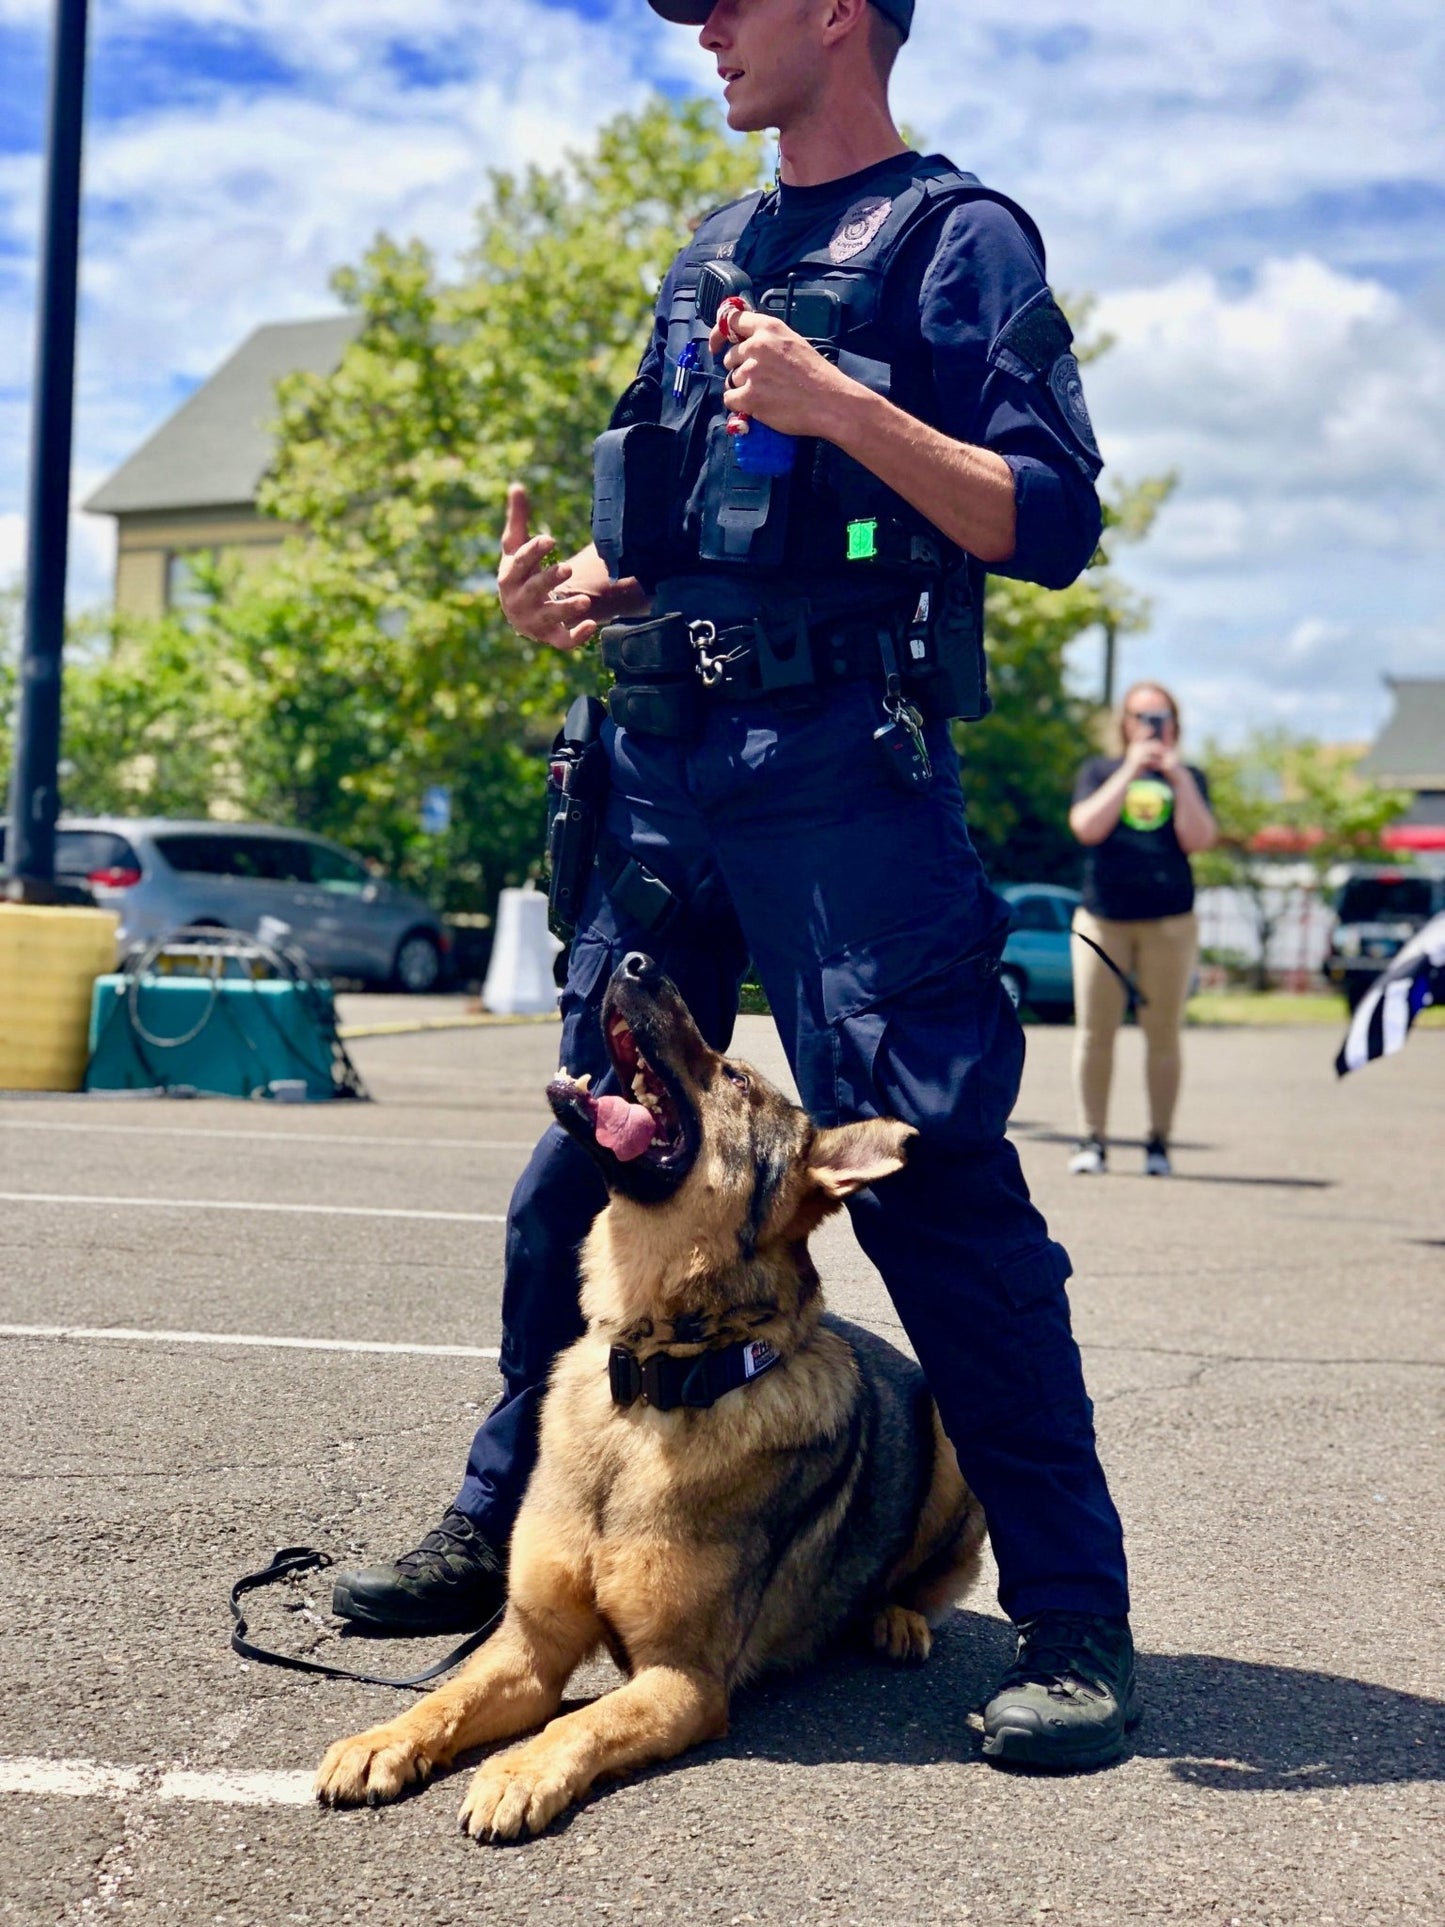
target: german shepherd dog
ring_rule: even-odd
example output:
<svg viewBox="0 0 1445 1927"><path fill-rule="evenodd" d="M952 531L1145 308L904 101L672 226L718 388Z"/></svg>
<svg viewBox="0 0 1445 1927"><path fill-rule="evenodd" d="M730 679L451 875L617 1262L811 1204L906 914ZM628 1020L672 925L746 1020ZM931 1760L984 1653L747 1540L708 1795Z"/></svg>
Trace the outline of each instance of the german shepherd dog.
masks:
<svg viewBox="0 0 1445 1927"><path fill-rule="evenodd" d="M935 1625L975 1578L986 1528L916 1366L875 1337L825 1315L807 1237L848 1195L901 1169L912 1127L887 1119L821 1129L751 1069L707 1046L676 988L649 959L634 952L612 976L601 1012L610 1056L625 1096L593 1096L586 1080L559 1075L547 1090L556 1117L602 1164L611 1195L582 1248L584 1335L557 1360L543 1407L539 1458L511 1539L508 1602L501 1626L459 1675L392 1721L330 1747L315 1787L326 1805L387 1802L466 1750L542 1729L478 1767L460 1811L462 1831L494 1842L537 1833L603 1777L639 1768L726 1732L731 1689L770 1668L798 1666L851 1626L893 1661L925 1660ZM581 1709L556 1717L570 1674L604 1645L628 1679Z"/></svg>

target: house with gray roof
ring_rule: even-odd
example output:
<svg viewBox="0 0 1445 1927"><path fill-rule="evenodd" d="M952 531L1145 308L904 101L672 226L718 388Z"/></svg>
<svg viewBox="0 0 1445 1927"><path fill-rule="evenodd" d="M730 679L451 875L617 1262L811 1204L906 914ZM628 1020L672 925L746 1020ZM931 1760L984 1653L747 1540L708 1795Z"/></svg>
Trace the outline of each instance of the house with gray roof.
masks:
<svg viewBox="0 0 1445 1927"><path fill-rule="evenodd" d="M361 324L355 314L258 327L235 352L84 504L86 511L114 516L117 526L115 600L118 610L150 616L186 604L191 557L224 550L251 564L273 556L290 531L287 525L256 511L256 494L273 457L277 381L294 372L332 373Z"/></svg>
<svg viewBox="0 0 1445 1927"><path fill-rule="evenodd" d="M1445 848L1445 678L1385 678L1395 698L1395 713L1357 766L1360 774L1386 786L1415 792L1414 803L1385 836L1387 846L1403 849Z"/></svg>

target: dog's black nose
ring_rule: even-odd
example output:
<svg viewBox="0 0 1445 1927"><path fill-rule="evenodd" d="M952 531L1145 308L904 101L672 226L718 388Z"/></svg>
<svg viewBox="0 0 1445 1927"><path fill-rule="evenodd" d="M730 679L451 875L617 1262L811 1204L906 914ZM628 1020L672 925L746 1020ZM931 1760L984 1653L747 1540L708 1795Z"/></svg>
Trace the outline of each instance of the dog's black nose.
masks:
<svg viewBox="0 0 1445 1927"><path fill-rule="evenodd" d="M627 954L623 961L622 969L627 978L643 986L649 986L658 982L662 974L658 965L644 953L635 951Z"/></svg>

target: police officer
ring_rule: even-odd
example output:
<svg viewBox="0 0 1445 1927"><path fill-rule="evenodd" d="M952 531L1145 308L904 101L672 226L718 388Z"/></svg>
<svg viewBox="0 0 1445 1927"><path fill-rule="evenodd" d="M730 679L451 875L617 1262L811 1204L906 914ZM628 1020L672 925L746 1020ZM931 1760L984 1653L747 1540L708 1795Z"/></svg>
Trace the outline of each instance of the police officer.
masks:
<svg viewBox="0 0 1445 1927"><path fill-rule="evenodd" d="M1047 287L1038 232L1023 211L943 160L908 150L887 108L887 77L913 18L912 0L650 0L664 19L701 25L735 129L780 131L779 185L707 217L665 278L643 364L598 446L593 546L550 566L551 536L530 534L525 494L511 491L498 582L503 609L521 634L566 650L597 635L617 677L604 730L611 796L562 1000L564 1064L607 1078L598 1007L611 970L634 948L659 958L717 1048L727 1047L748 956L760 972L805 1104L821 1122L892 1114L920 1130L906 1170L852 1202L854 1230L886 1282L990 1526L1004 1608L1019 1629L1016 1658L984 1711L987 1756L1040 1767L1099 1765L1121 1752L1135 1689L1122 1532L1099 1462L1064 1285L1071 1265L1032 1204L1005 1127L1020 1084L1023 1035L996 973L1007 918L970 845L947 718L986 712L979 612L985 569L1062 587L1090 560L1100 530L1096 452L1065 321ZM508 1220L500 1401L475 1438L462 1492L437 1529L394 1563L340 1576L335 1610L371 1627L425 1632L479 1626L502 1600L506 1541L534 1458L538 1406L553 1356L580 1332L575 1252L606 1195L587 1155L553 1127L516 1187Z"/></svg>

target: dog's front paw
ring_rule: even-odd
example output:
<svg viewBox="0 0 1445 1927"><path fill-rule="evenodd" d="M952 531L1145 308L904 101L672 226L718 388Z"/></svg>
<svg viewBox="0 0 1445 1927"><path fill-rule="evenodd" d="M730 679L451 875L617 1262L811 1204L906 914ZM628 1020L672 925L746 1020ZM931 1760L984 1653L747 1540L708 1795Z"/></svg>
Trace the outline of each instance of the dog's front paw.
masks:
<svg viewBox="0 0 1445 1927"><path fill-rule="evenodd" d="M408 1734L403 1723L397 1721L335 1743L324 1757L314 1783L315 1797L324 1805L341 1806L365 1804L376 1805L395 1799L410 1783L426 1781L434 1763L420 1740Z"/></svg>
<svg viewBox="0 0 1445 1927"><path fill-rule="evenodd" d="M932 1645L932 1634L927 1622L919 1613L898 1605L891 1605L879 1611L872 1621L872 1636L874 1648L895 1662L920 1664L928 1659Z"/></svg>
<svg viewBox="0 0 1445 1927"><path fill-rule="evenodd" d="M572 1800L572 1791L564 1773L521 1751L495 1757L477 1770L459 1813L460 1830L474 1838L498 1842L540 1833Z"/></svg>

